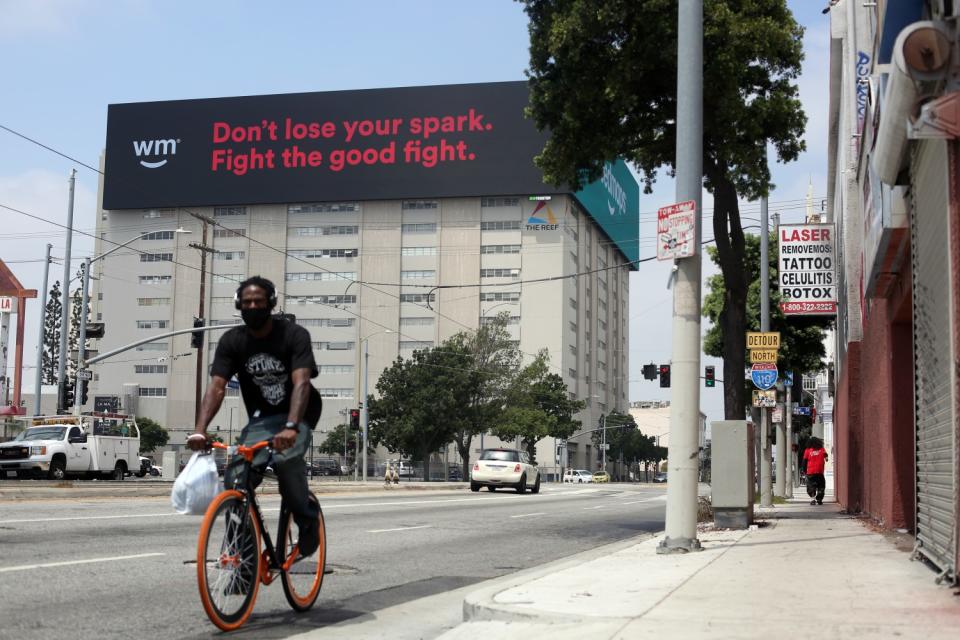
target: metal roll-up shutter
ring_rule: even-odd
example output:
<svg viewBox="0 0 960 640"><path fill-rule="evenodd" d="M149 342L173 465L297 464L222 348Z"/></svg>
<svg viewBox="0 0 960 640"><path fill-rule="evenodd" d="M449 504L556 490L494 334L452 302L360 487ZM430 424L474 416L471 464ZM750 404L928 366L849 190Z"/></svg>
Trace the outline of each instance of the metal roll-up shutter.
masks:
<svg viewBox="0 0 960 640"><path fill-rule="evenodd" d="M948 200L948 164L947 143L942 140L928 140L918 144L914 153L911 172L912 191L911 232L913 272L913 337L915 365L916 485L916 523L917 551L940 569L948 580L955 579L957 570L956 545L957 518L955 497L956 453L954 418L953 344L950 316L952 290L950 271Z"/></svg>

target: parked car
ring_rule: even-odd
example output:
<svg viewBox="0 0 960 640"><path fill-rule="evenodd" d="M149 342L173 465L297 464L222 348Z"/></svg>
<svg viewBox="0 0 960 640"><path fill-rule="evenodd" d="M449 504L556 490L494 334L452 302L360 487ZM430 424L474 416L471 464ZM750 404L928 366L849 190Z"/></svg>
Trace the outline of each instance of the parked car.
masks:
<svg viewBox="0 0 960 640"><path fill-rule="evenodd" d="M454 465L449 468L448 475L448 481L460 481L463 479L461 467Z"/></svg>
<svg viewBox="0 0 960 640"><path fill-rule="evenodd" d="M339 464L336 460L330 459L320 459L314 461L309 465L308 470L309 475L314 476L336 476L341 474L341 469Z"/></svg>
<svg viewBox="0 0 960 640"><path fill-rule="evenodd" d="M489 449L483 451L479 459L475 463L472 468L470 484L471 491L478 492L481 486L486 486L489 491L493 491L498 487L512 487L519 493L524 493L529 488L532 493L539 493L541 480L539 471L535 465L531 463L527 452L523 451L507 449Z"/></svg>
<svg viewBox="0 0 960 640"><path fill-rule="evenodd" d="M148 457L140 456L139 459L140 467L135 473L136 476L141 478L146 476L150 471L153 466L152 460Z"/></svg>
<svg viewBox="0 0 960 640"><path fill-rule="evenodd" d="M589 483L593 482L593 475L588 470L578 469L567 469L564 474L563 478L563 482L576 483Z"/></svg>
<svg viewBox="0 0 960 640"><path fill-rule="evenodd" d="M609 474L605 471L597 471L592 474L592 482L597 483L607 483L611 480Z"/></svg>
<svg viewBox="0 0 960 640"><path fill-rule="evenodd" d="M658 473L654 475L653 482L656 483L667 483L667 473Z"/></svg>

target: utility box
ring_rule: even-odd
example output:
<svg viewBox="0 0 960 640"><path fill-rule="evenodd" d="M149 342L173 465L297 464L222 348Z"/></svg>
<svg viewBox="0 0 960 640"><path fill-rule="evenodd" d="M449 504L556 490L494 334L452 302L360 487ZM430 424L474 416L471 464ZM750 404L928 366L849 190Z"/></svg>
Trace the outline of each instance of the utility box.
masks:
<svg viewBox="0 0 960 640"><path fill-rule="evenodd" d="M170 480L175 479L178 474L177 459L177 453L173 451L164 451L162 457L162 477L166 480Z"/></svg>
<svg viewBox="0 0 960 640"><path fill-rule="evenodd" d="M754 425L743 420L712 421L712 472L711 497L715 526L719 528L746 529L753 522L754 506Z"/></svg>

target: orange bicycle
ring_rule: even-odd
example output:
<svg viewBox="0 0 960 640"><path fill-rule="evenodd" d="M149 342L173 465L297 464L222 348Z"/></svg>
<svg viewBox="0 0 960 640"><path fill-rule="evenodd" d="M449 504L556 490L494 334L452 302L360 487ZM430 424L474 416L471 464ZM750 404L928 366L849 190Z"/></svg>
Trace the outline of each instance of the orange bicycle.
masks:
<svg viewBox="0 0 960 640"><path fill-rule="evenodd" d="M319 595L325 569L326 543L324 519L318 503L319 523L319 544L314 554L306 558L300 555L296 537L293 515L281 504L276 548L267 532L251 478L251 471L263 473L269 464L269 458L261 465L253 465L254 453L269 446L269 442L261 442L252 446L229 446L215 442L211 445L243 457L246 467L237 477L242 479L216 496L206 511L198 540L197 567L198 583L202 604L209 618L216 626L225 631L235 630L244 624L252 612L260 584L270 585L279 575L288 604L300 613L309 610ZM311 492L310 499L316 502L316 497Z"/></svg>

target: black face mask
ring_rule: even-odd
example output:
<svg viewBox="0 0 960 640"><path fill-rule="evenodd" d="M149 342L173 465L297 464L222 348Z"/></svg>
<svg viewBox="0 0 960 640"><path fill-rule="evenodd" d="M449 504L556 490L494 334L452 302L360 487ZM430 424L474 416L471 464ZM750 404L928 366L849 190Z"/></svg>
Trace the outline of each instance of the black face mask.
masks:
<svg viewBox="0 0 960 640"><path fill-rule="evenodd" d="M241 310L241 317L246 326L252 330L256 331L261 329L269 321L272 311L268 308L246 308Z"/></svg>

